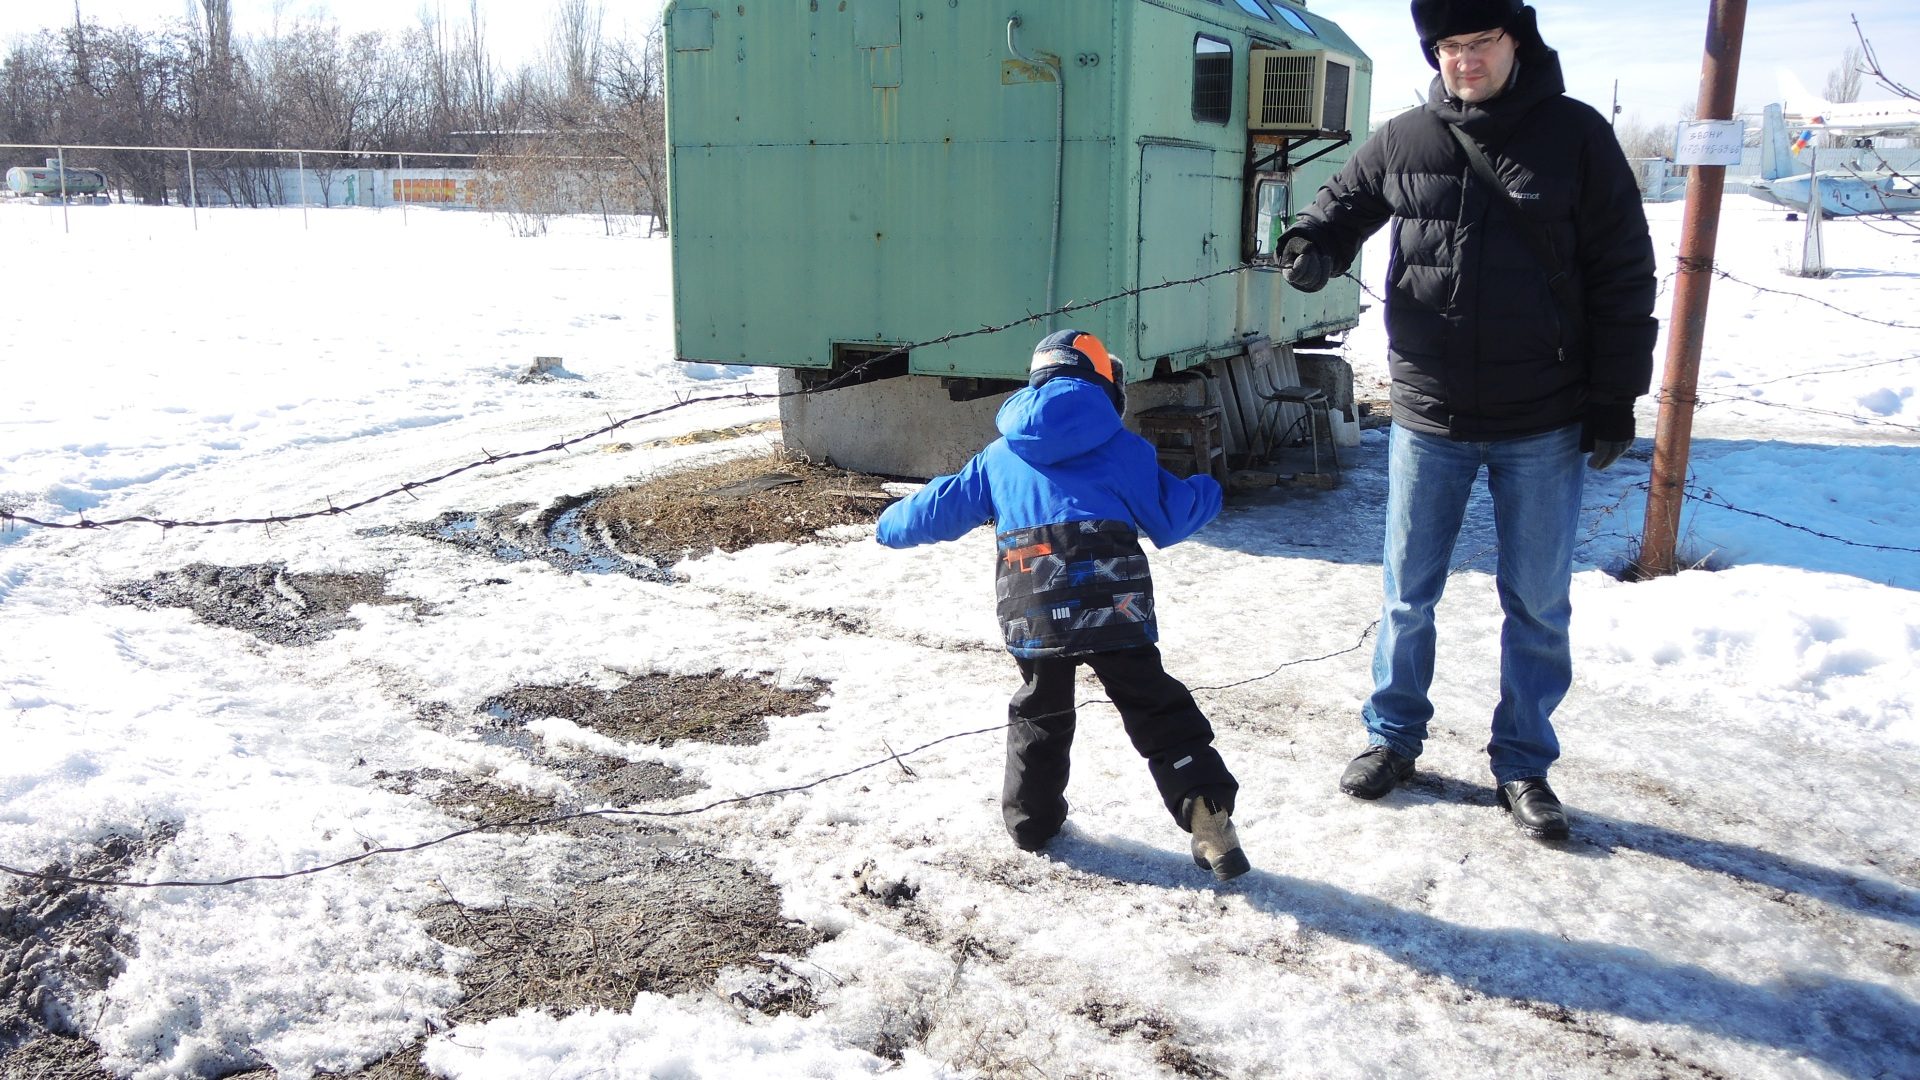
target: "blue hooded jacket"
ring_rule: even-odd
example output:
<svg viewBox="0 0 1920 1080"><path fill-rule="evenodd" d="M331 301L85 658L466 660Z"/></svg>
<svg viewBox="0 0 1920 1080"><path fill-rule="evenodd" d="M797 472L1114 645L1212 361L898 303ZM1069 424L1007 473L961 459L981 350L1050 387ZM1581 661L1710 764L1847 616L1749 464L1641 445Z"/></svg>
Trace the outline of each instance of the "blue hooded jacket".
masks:
<svg viewBox="0 0 1920 1080"><path fill-rule="evenodd" d="M1104 388L1079 378L1063 377L1015 393L1002 405L995 422L1002 435L953 475L935 478L917 493L889 507L877 523L876 540L894 549L957 538L988 521L995 522L1000 556L996 576L999 612L1009 651L1021 656L1077 655L1145 645L1157 640L1150 579L1137 536L1143 534L1162 548L1187 538L1218 514L1223 500L1220 486L1210 475L1181 479L1160 467L1152 445L1125 428Z"/></svg>

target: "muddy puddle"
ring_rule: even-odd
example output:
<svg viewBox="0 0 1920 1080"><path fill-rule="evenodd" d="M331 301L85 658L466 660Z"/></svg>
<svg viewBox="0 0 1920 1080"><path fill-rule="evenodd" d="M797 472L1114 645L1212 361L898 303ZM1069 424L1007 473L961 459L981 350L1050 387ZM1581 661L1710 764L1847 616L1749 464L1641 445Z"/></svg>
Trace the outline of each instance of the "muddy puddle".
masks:
<svg viewBox="0 0 1920 1080"><path fill-rule="evenodd" d="M685 559L772 542L804 543L817 541L820 529L873 522L893 497L882 489L883 478L818 465L779 454L739 458L558 500L545 507L519 502L483 512L451 511L426 522L369 531L369 535L397 532L424 537L500 562L539 561L569 572L617 574L658 582L675 581L672 566Z"/></svg>
<svg viewBox="0 0 1920 1080"><path fill-rule="evenodd" d="M272 644L300 646L324 640L341 630L359 626L349 610L357 604L388 605L415 604L409 598L388 595L386 575L378 573L290 573L283 563L225 567L194 563L176 571L164 571L147 580L121 584L107 590L110 601L146 608L188 608L205 623L244 631Z"/></svg>

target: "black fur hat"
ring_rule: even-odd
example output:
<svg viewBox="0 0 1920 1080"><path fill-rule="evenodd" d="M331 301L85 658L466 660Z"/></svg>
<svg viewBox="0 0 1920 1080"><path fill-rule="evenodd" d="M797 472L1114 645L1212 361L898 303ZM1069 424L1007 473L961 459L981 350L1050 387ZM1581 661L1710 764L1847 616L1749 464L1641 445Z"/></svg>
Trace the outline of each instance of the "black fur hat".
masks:
<svg viewBox="0 0 1920 1080"><path fill-rule="evenodd" d="M1510 28L1520 17L1525 8L1521 0L1413 0L1410 8L1425 60L1437 70L1440 62L1434 53L1435 44L1443 38L1483 31Z"/></svg>

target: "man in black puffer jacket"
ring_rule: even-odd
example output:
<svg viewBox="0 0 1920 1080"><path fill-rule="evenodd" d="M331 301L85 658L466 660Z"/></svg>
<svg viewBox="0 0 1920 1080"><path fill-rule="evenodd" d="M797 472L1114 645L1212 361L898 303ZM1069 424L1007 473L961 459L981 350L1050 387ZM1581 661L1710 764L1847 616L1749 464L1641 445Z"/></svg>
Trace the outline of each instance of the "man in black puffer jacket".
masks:
<svg viewBox="0 0 1920 1080"><path fill-rule="evenodd" d="M1360 798L1379 798L1412 773L1427 732L1435 648L1434 617L1472 484L1485 467L1499 545L1497 584L1503 610L1500 695L1487 748L1501 803L1532 836L1555 839L1568 835L1568 818L1545 778L1560 749L1549 718L1571 684L1569 584L1581 499L1582 463L1603 470L1634 440L1634 400L1648 391L1656 333L1654 255L1635 179L1604 117L1566 94L1556 53L1543 44L1533 9L1516 0L1413 0L1413 20L1429 62L1439 70L1425 107L1395 117L1369 139L1279 240L1281 268L1294 287L1311 292L1351 265L1367 235L1393 220L1385 312L1392 391L1384 608L1373 668L1375 690L1362 711L1370 746L1344 771L1342 789Z"/></svg>

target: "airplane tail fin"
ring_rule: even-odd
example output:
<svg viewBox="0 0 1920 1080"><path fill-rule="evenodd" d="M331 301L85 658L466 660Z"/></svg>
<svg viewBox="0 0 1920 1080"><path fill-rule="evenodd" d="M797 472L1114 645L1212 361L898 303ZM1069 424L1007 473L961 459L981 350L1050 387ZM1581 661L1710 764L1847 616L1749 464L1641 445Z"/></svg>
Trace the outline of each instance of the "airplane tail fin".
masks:
<svg viewBox="0 0 1920 1080"><path fill-rule="evenodd" d="M1760 139L1760 178L1769 180L1782 178L1801 171L1790 151L1790 137L1785 124L1782 105L1777 104L1767 104L1763 112L1762 127Z"/></svg>

